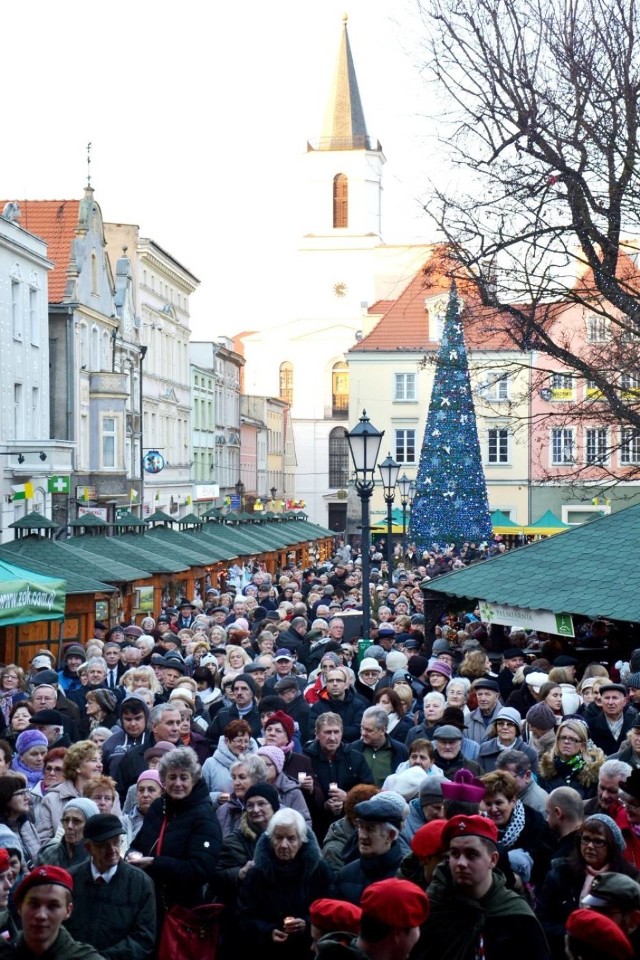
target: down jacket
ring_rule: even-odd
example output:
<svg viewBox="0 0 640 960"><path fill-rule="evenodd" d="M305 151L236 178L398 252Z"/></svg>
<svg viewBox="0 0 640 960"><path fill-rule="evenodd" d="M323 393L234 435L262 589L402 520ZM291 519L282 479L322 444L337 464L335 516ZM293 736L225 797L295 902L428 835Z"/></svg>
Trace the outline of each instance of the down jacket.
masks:
<svg viewBox="0 0 640 960"><path fill-rule="evenodd" d="M587 751L588 761L581 770L575 771L551 750L546 752L540 757L539 766L539 785L548 792L560 786L570 786L579 792L583 799L590 799L596 795L599 770L606 758L602 750L598 747L590 746Z"/></svg>

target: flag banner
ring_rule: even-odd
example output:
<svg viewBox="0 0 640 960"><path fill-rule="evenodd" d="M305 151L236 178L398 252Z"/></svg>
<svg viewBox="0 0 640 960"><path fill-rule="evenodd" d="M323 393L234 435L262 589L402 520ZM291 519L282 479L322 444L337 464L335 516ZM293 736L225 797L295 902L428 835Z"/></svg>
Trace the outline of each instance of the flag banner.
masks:
<svg viewBox="0 0 640 960"><path fill-rule="evenodd" d="M16 501L33 499L34 495L34 485L30 482L26 482L25 484L12 486L12 500Z"/></svg>

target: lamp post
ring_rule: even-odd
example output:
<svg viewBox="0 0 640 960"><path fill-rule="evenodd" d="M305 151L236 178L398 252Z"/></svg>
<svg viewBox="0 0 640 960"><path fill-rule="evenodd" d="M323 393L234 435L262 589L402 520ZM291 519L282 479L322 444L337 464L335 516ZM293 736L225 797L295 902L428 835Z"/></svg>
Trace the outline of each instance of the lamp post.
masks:
<svg viewBox="0 0 640 960"><path fill-rule="evenodd" d="M348 444L356 475L355 488L361 503L362 583L362 596L363 618L362 635L364 640L369 640L370 628L370 516L369 503L375 484L374 476L377 459L383 434L372 425L363 409L363 414L358 423L347 435Z"/></svg>
<svg viewBox="0 0 640 960"><path fill-rule="evenodd" d="M406 541L406 510L410 495L411 483L405 472L396 482L400 492L400 498L402 509L402 538L403 560L406 553L407 546Z"/></svg>
<svg viewBox="0 0 640 960"><path fill-rule="evenodd" d="M387 457L379 466L379 470L383 485L384 498L387 508L387 542L386 547L388 574L388 582L391 587L393 580L393 528L392 507L395 496L395 488L398 476L400 465L393 459L389 453Z"/></svg>
<svg viewBox="0 0 640 960"><path fill-rule="evenodd" d="M235 485L236 493L240 500L240 513L243 509L243 499L245 491L245 487L244 483L240 480L238 480Z"/></svg>

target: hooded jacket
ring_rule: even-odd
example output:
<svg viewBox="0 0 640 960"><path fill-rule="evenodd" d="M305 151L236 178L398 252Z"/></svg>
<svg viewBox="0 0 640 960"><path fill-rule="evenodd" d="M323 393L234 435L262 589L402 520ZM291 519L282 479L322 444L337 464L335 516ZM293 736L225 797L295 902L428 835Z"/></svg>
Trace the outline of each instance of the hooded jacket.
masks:
<svg viewBox="0 0 640 960"><path fill-rule="evenodd" d="M439 865L436 870L427 891L430 901L430 915L423 927L421 939L416 952L417 957L436 957L440 960L475 960L481 949L486 960L512 960L517 954L518 960L549 960L549 952L541 926L524 898L506 887L504 876L497 870L493 870L493 882L488 892L477 900L466 895L454 881L448 865Z"/></svg>
<svg viewBox="0 0 640 960"><path fill-rule="evenodd" d="M206 759L202 767L202 776L210 792L212 801L217 802L220 793L231 793L232 787L232 779L230 771L231 766L240 759L229 747L224 736L221 736L213 756ZM251 738L245 754L253 754L257 752L258 746L255 740Z"/></svg>

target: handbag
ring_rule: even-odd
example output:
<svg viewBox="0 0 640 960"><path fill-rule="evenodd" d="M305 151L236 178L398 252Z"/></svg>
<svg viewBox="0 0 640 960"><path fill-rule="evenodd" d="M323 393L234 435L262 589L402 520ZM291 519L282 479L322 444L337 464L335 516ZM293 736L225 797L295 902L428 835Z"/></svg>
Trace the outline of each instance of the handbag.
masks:
<svg viewBox="0 0 640 960"><path fill-rule="evenodd" d="M166 915L162 928L158 951L158 960L216 960L219 934L219 916L224 908L222 904L205 904L192 908L174 905Z"/></svg>

